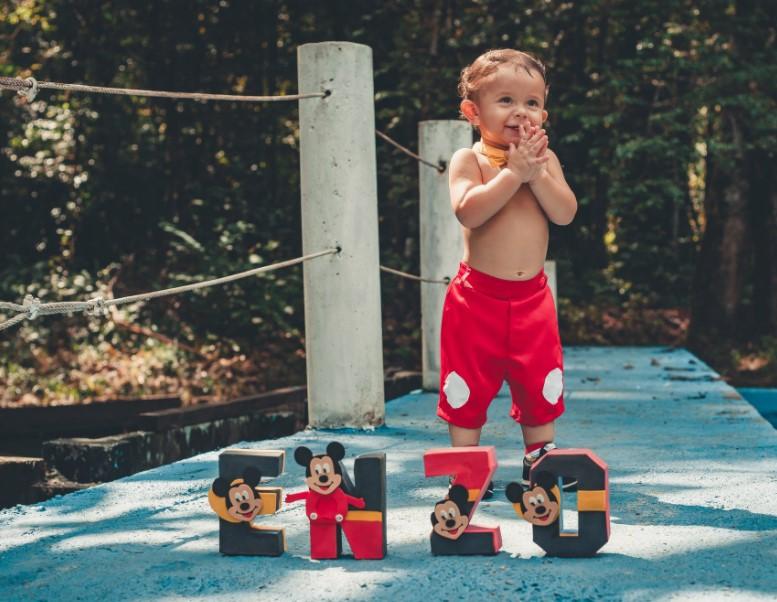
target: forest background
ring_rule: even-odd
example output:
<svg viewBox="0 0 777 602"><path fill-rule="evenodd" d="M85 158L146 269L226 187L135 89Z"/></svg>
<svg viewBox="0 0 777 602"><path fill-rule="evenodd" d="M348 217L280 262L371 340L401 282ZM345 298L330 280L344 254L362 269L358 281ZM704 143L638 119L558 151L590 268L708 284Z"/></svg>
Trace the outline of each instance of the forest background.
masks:
<svg viewBox="0 0 777 602"><path fill-rule="evenodd" d="M686 345L735 384L777 385L777 53L771 1L671 0L508 1L422 0L389 1L209 0L137 2L18 0L0 4L0 75L53 81L166 90L272 95L296 93L297 47L303 43L338 40L367 44L374 50L376 128L415 149L419 120L458 118L456 87L460 69L488 48L511 47L535 52L548 66L549 140L580 203L574 223L551 230L550 257L558 263L560 322L564 344ZM235 272L301 255L297 103L210 103L44 91L30 104L6 90L0 97L0 205L2 216L0 299L19 302L28 294L52 301L144 292ZM305 382L302 270L298 266L224 286L120 308L108 320L80 315L41 318L0 334L0 405L74 403L105 397L173 393L190 402L204 396L222 399ZM381 264L418 274L418 163L377 139ZM385 273L381 276L385 366L420 370L420 293L417 284Z"/></svg>

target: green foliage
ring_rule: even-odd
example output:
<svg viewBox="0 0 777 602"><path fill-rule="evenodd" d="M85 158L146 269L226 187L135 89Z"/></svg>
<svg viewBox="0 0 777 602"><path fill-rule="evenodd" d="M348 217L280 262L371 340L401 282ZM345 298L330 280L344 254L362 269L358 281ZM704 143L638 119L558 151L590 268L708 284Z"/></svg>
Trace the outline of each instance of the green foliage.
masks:
<svg viewBox="0 0 777 602"><path fill-rule="evenodd" d="M302 3L285 0L104 3L22 0L0 7L0 75L33 75L43 80L168 90L276 94L296 92L296 47L309 41L344 40L371 45L375 72L376 128L415 149L419 120L458 118L456 86L460 69L488 48L512 46L536 53L549 65L549 138L580 203L572 226L552 229L551 256L558 261L565 307L626 303L665 308L687 306L705 220L706 156L736 152L722 122L725 111L736 111L748 125L745 148L773 157L777 146L775 31L765 2L751 2L746 13L736 1L590 0L584 2L431 0ZM82 299L100 292L120 296L224 275L301 254L297 109L295 103L207 103L43 91L32 105L16 102L8 91L0 100L0 126L7 136L0 143L0 206L7 224L0 246L0 298L18 301L28 292L47 300ZM276 339L300 348L304 332L300 267L127 309L127 319L191 345L224 349L260 347ZM418 165L377 139L381 263L418 272ZM387 364L419 364L418 286L386 275L382 278ZM108 323L75 318L40 321L37 345L117 343L125 336ZM741 53L730 52L736 36L753 40Z"/></svg>

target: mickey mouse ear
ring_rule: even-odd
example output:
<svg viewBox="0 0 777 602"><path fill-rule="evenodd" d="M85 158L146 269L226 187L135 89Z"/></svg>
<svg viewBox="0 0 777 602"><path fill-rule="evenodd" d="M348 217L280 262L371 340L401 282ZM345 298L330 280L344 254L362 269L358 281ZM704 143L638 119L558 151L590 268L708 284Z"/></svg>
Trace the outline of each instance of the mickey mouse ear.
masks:
<svg viewBox="0 0 777 602"><path fill-rule="evenodd" d="M217 477L213 482L211 488L214 493L218 496L222 497L226 496L229 489L229 482L225 479L221 477Z"/></svg>
<svg viewBox="0 0 777 602"><path fill-rule="evenodd" d="M448 494L448 498L457 504L461 509L468 501L469 497L469 493L466 487L462 485L453 485L449 490Z"/></svg>
<svg viewBox="0 0 777 602"><path fill-rule="evenodd" d="M523 494L525 490L521 484L517 482L512 482L507 485L505 492L507 498L510 502L514 503L518 503L522 498Z"/></svg>
<svg viewBox="0 0 777 602"><path fill-rule="evenodd" d="M345 449L343 445L338 442L334 441L327 446L327 455L331 458L336 462L338 462L344 458L345 454Z"/></svg>
<svg viewBox="0 0 777 602"><path fill-rule="evenodd" d="M556 484L556 480L555 476L551 473L546 471L542 471L535 475L532 483L532 487L539 486L546 490L550 489Z"/></svg>
<svg viewBox="0 0 777 602"><path fill-rule="evenodd" d="M296 448L294 454L295 461L300 465L304 466L308 465L312 457L312 453L310 449L301 445L300 447Z"/></svg>

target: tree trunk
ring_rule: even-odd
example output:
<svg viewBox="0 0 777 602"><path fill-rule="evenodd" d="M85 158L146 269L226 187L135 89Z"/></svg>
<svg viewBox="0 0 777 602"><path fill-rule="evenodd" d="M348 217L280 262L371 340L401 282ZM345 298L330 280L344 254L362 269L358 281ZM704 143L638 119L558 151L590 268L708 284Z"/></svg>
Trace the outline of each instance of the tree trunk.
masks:
<svg viewBox="0 0 777 602"><path fill-rule="evenodd" d="M766 154L753 152L752 160L754 185L752 195L753 210L752 215L754 251L753 302L753 322L752 335L757 337L766 334L777 337L777 235L777 183L773 167L774 159Z"/></svg>
<svg viewBox="0 0 777 602"><path fill-rule="evenodd" d="M768 332L773 336L777 336L777 240L775 240L774 233L777 232L777 182L773 170L770 170L770 186L769 195L771 211L771 218L769 226L771 235L767 237L770 249L770 273L764 274L764 278L768 278L770 285L769 319L768 326Z"/></svg>
<svg viewBox="0 0 777 602"><path fill-rule="evenodd" d="M723 142L734 145L734 154L711 151L708 157L705 203L706 225L694 279L691 322L688 341L693 347L712 337L722 336L728 338L740 331L740 310L744 278L746 274L751 234L748 205L750 190L742 152L741 118L732 110L724 109L720 115L720 137Z"/></svg>

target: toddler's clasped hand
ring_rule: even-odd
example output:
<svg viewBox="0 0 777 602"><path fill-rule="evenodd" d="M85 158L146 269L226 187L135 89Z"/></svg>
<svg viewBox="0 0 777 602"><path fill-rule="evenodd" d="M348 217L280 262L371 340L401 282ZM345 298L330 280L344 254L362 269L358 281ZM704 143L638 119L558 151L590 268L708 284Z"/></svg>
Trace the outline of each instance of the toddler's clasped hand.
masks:
<svg viewBox="0 0 777 602"><path fill-rule="evenodd" d="M545 165L550 158L546 151L548 147L548 138L544 129L533 125L526 127L520 125L521 138L518 145L511 143L507 152L507 163L506 168L518 175L522 183L530 182L540 175L545 170Z"/></svg>

